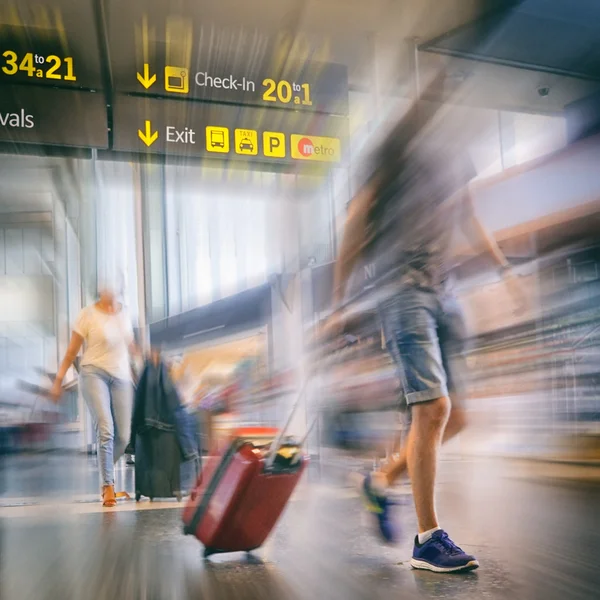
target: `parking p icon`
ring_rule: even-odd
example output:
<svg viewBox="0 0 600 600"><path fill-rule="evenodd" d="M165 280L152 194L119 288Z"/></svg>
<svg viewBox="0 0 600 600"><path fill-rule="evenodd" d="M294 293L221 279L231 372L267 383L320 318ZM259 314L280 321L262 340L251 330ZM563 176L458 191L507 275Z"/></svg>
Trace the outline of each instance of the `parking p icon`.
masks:
<svg viewBox="0 0 600 600"><path fill-rule="evenodd" d="M263 151L265 156L277 158L285 158L286 154L285 139L285 134L278 132L271 132L265 131L263 134Z"/></svg>

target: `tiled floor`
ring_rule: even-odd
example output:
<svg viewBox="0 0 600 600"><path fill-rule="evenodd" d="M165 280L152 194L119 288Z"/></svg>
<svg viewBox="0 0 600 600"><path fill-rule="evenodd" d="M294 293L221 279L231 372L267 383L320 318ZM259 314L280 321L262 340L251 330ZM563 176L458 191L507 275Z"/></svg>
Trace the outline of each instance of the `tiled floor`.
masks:
<svg viewBox="0 0 600 600"><path fill-rule="evenodd" d="M220 555L204 563L199 542L181 533L180 508L176 501L125 503L111 511L102 510L93 491L96 479L93 462L83 458L51 456L12 458L2 469L3 490L0 495L0 596L1 600L110 599L296 599L455 598L459 599L562 600L594 597L600 585L597 555L600 538L598 511L600 486L516 477L507 463L487 461L449 461L442 464L439 503L442 522L462 546L478 555L482 568L467 575L445 576L411 570L407 562L415 526L413 509L409 503L399 509L406 536L398 547L383 547L372 534L355 493L335 477L319 474L317 469L309 474L268 542L251 561L242 554ZM123 486L132 490L132 469L122 468L119 473Z"/></svg>

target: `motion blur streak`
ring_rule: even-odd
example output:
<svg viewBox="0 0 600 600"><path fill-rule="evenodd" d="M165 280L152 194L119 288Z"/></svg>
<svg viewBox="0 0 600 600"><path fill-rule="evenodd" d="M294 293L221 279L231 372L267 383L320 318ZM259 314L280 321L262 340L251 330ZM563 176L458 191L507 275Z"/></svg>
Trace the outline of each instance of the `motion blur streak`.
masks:
<svg viewBox="0 0 600 600"><path fill-rule="evenodd" d="M415 598L587 600L598 593L600 432L600 4L583 0L355 0L220 2L176 0L7 0L0 7L0 599L311 599ZM474 212L506 258L518 295L485 249L464 230L452 231L450 273L466 324L464 388L465 428L442 449L435 494L440 524L479 564L479 570L453 576L410 569L418 524L408 475L385 493L401 529L398 544L383 545L378 538L378 516L364 511L363 476L401 460L412 422L396 363L408 364L407 348L385 337L381 317L398 261L398 247L430 245L410 275L418 280L443 244L421 186L438 191L439 170L418 184L419 172L403 166L404 234L371 254L358 242L348 253L357 258L341 308L334 303L335 266L355 198L385 160L396 162L408 146L408 158L442 158L440 170L464 151L476 171L468 186ZM217 553L203 561L203 545L192 535L183 535L182 508L195 497L198 473L212 482L210 468L228 450L239 427L278 427L290 423L273 477L289 473L300 439L311 461L265 544L249 553ZM216 488L208 519L226 508L223 491ZM271 440L266 433L251 449L258 456L268 455ZM129 407L129 371L138 391Z"/></svg>

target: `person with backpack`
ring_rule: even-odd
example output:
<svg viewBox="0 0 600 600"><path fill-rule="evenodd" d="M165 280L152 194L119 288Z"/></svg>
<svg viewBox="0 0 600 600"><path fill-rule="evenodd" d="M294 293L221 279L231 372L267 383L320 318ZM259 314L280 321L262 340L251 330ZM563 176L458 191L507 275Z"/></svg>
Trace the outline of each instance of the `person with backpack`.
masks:
<svg viewBox="0 0 600 600"><path fill-rule="evenodd" d="M439 572L474 570L479 564L476 558L460 549L440 526L435 507L436 470L440 445L455 436L465 425L465 412L460 402L461 390L462 352L466 329L457 301L452 291L452 240L457 225L475 242L490 253L504 275L515 300L521 306L523 297L517 280L511 275L509 262L477 218L467 185L476 174L458 137L439 116L439 107L425 115L423 103L417 101L375 153L370 173L365 183L350 204L334 276L334 313L325 327L327 335L336 335L343 329L343 305L348 280L359 260L377 260L379 308L387 347L396 364L405 400L410 410L410 428L405 446L381 471L372 473L365 478L361 490L369 510L375 515L381 536L388 543L399 539L388 490L408 469L418 522L411 565L415 568ZM440 84L439 76L428 89Z"/></svg>

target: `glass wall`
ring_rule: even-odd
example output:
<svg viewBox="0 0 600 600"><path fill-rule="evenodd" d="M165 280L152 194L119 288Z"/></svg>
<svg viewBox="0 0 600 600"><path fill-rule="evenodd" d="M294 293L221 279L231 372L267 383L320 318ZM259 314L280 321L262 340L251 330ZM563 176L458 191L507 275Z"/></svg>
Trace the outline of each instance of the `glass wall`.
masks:
<svg viewBox="0 0 600 600"><path fill-rule="evenodd" d="M68 344L71 323L81 306L77 187L74 183L66 160L2 155L0 165L3 192L0 204L0 389L6 412L5 417L19 423L38 418L47 407L24 389L17 382L48 383L47 373L55 372ZM62 419L70 423L79 421L79 412L76 398L69 396L62 405Z"/></svg>
<svg viewBox="0 0 600 600"><path fill-rule="evenodd" d="M0 386L3 396L10 395L17 379L29 377L34 368L56 369L56 347L53 279L47 265L54 260L54 248L51 225L35 224L0 224L0 279L2 290L0 297Z"/></svg>
<svg viewBox="0 0 600 600"><path fill-rule="evenodd" d="M378 111L371 94L352 92L350 123L351 144L349 165L312 175L264 172L251 165L244 169L225 168L209 161L196 165L139 165L139 172L127 163L96 161L97 194L95 228L98 278L116 272L124 281L127 303L135 317L137 310L137 273L135 247L135 196L138 191L143 199L144 255L147 318L150 323L267 282L270 276L333 260L342 235L347 204L355 187L355 175L360 172L372 143L385 129L391 115L398 117L411 103L405 98L380 98ZM511 166L560 148L565 142L564 121L561 117L507 113L481 108L450 106L454 117L465 121L477 132L470 149L479 177L485 178Z"/></svg>
<svg viewBox="0 0 600 600"><path fill-rule="evenodd" d="M138 317L138 297L135 216L135 194L140 185L135 179L135 171L130 163L120 162L96 161L95 168L96 193L94 211L95 221L95 249L97 269L97 281L101 282L107 280L120 288L123 293L123 301L135 322ZM94 240L82 238L82 252L93 252L94 248L90 247ZM90 297L94 296L96 290L91 290ZM98 282L87 282L95 287Z"/></svg>
<svg viewBox="0 0 600 600"><path fill-rule="evenodd" d="M168 312L172 315L267 282L270 276L286 271L293 272L312 261L322 262L333 258L332 194L329 176L313 177L257 171L234 170L208 166L168 166L165 170L166 253L167 257Z"/></svg>
<svg viewBox="0 0 600 600"><path fill-rule="evenodd" d="M566 130L566 119L562 116L515 113L514 118L516 163L521 164L541 157L559 150L565 146L567 141Z"/></svg>

